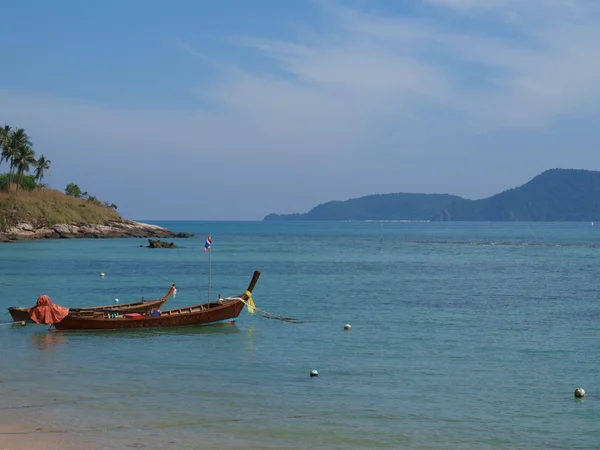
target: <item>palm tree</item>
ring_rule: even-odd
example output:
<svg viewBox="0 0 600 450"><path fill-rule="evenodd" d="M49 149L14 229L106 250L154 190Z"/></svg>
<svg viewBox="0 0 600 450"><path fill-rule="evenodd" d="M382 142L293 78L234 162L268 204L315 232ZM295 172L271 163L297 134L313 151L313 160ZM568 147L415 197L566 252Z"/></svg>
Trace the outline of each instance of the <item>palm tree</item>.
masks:
<svg viewBox="0 0 600 450"><path fill-rule="evenodd" d="M0 164L4 161L5 157L5 149L9 136L11 132L11 127L8 125L3 126L5 127L0 127Z"/></svg>
<svg viewBox="0 0 600 450"><path fill-rule="evenodd" d="M50 169L51 161L47 159L44 155L41 155L39 159L35 163L36 168L35 171L35 178L36 182L40 185L45 175Z"/></svg>
<svg viewBox="0 0 600 450"><path fill-rule="evenodd" d="M35 157L35 153L28 144L20 146L16 157L13 161L14 166L17 170L17 191L21 181L23 173L29 171L31 165L35 165L37 161Z"/></svg>
<svg viewBox="0 0 600 450"><path fill-rule="evenodd" d="M32 144L27 134L23 128L20 128L9 132L5 143L3 143L2 160L5 160L10 163L9 180L9 190L13 180L14 171L19 165L18 160L21 159L23 161L27 160L31 163L30 159L28 155L35 153L31 149ZM21 158L22 155L25 158Z"/></svg>
<svg viewBox="0 0 600 450"><path fill-rule="evenodd" d="M2 127L0 127L0 148L3 148L3 145L11 131L11 127L9 125L5 125Z"/></svg>

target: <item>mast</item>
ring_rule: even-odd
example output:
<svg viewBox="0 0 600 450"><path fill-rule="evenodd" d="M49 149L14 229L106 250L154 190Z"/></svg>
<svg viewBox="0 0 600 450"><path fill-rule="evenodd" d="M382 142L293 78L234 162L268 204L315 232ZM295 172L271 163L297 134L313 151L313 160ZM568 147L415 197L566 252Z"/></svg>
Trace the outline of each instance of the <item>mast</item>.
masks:
<svg viewBox="0 0 600 450"><path fill-rule="evenodd" d="M209 246L209 261L208 280L208 301L210 304L210 300L211 280L211 271L212 261L211 263L212 257L212 252Z"/></svg>
<svg viewBox="0 0 600 450"><path fill-rule="evenodd" d="M208 302L210 302L211 277L212 256L211 245L212 247L212 242L211 235L209 234L206 240L204 248L204 252L209 252L209 259L208 264L209 262L208 277Z"/></svg>

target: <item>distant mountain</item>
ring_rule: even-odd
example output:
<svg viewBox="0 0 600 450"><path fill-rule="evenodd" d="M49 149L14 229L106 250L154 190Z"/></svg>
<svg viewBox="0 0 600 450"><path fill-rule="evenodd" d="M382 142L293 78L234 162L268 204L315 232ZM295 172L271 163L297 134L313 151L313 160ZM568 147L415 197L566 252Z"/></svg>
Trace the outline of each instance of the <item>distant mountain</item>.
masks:
<svg viewBox="0 0 600 450"><path fill-rule="evenodd" d="M477 200L463 200L455 203L449 208L441 211L433 218L437 220L468 221L589 221L600 217L600 172L595 171L568 169L551 169L542 173L520 187L508 190L485 199Z"/></svg>
<svg viewBox="0 0 600 450"><path fill-rule="evenodd" d="M371 195L344 201L331 201L317 206L307 213L283 215L271 214L265 217L264 221L326 221L349 220L357 221L372 220L428 220L436 216L440 211L449 210L454 202L464 200L460 197L446 194L430 194L396 193L390 194Z"/></svg>
<svg viewBox="0 0 600 450"><path fill-rule="evenodd" d="M318 205L307 213L282 215L270 214L265 217L264 221L294 221L381 220L426 220L449 221L588 221L600 218L600 172L574 169L551 169L540 174L522 186L479 200L470 200L447 194L416 194L404 193L373 195L342 201L333 201Z"/></svg>

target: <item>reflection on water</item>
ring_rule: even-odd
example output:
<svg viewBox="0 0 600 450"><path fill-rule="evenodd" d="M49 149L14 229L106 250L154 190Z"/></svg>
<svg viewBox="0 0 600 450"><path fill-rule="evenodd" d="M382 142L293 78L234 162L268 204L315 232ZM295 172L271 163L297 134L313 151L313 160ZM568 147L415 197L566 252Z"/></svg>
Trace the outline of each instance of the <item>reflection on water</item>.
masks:
<svg viewBox="0 0 600 450"><path fill-rule="evenodd" d="M67 340L65 336L61 334L52 332L44 332L40 333L34 333L31 335L32 339L32 345L39 350L49 350L53 349L58 345L66 344Z"/></svg>
<svg viewBox="0 0 600 450"><path fill-rule="evenodd" d="M254 336L255 328L254 326L250 326L248 329L248 335L247 333L248 338L247 347L250 352L254 352L255 348Z"/></svg>
<svg viewBox="0 0 600 450"><path fill-rule="evenodd" d="M79 331L56 331L48 333L59 335L72 340L94 336L95 339L101 338L110 339L147 339L150 337L157 337L163 335L179 336L200 335L223 334L238 334L240 331L236 324L226 323L220 323L197 326L164 328L128 329L120 330L101 330Z"/></svg>
<svg viewBox="0 0 600 450"><path fill-rule="evenodd" d="M95 331L61 332L52 331L38 332L32 334L31 337L33 347L39 350L48 350L52 349L58 345L66 344L71 340L75 340L84 339L92 337L95 339L147 339L151 337L158 337L162 335L177 336L207 335L220 334L235 334L240 333L240 329L234 324L228 323L220 323L193 327L155 328L135 330L117 330Z"/></svg>

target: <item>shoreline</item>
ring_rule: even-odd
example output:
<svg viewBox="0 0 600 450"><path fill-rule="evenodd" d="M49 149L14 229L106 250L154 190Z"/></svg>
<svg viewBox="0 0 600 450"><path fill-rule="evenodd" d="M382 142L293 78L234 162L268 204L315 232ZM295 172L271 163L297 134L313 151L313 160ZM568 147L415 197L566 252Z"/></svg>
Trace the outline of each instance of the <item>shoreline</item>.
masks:
<svg viewBox="0 0 600 450"><path fill-rule="evenodd" d="M81 447L81 442L78 443L69 432L39 427L39 418L35 417L35 414L26 414L20 413L16 415L7 412L3 412L0 416L0 450L75 450ZM91 449L96 448L92 442L87 442L86 446Z"/></svg>
<svg viewBox="0 0 600 450"><path fill-rule="evenodd" d="M190 238L194 234L179 232L177 233L159 226L124 219L120 221L109 221L104 224L56 224L52 226L37 226L28 222L22 222L4 231L0 231L0 243L6 243L27 240L56 239L93 238Z"/></svg>

